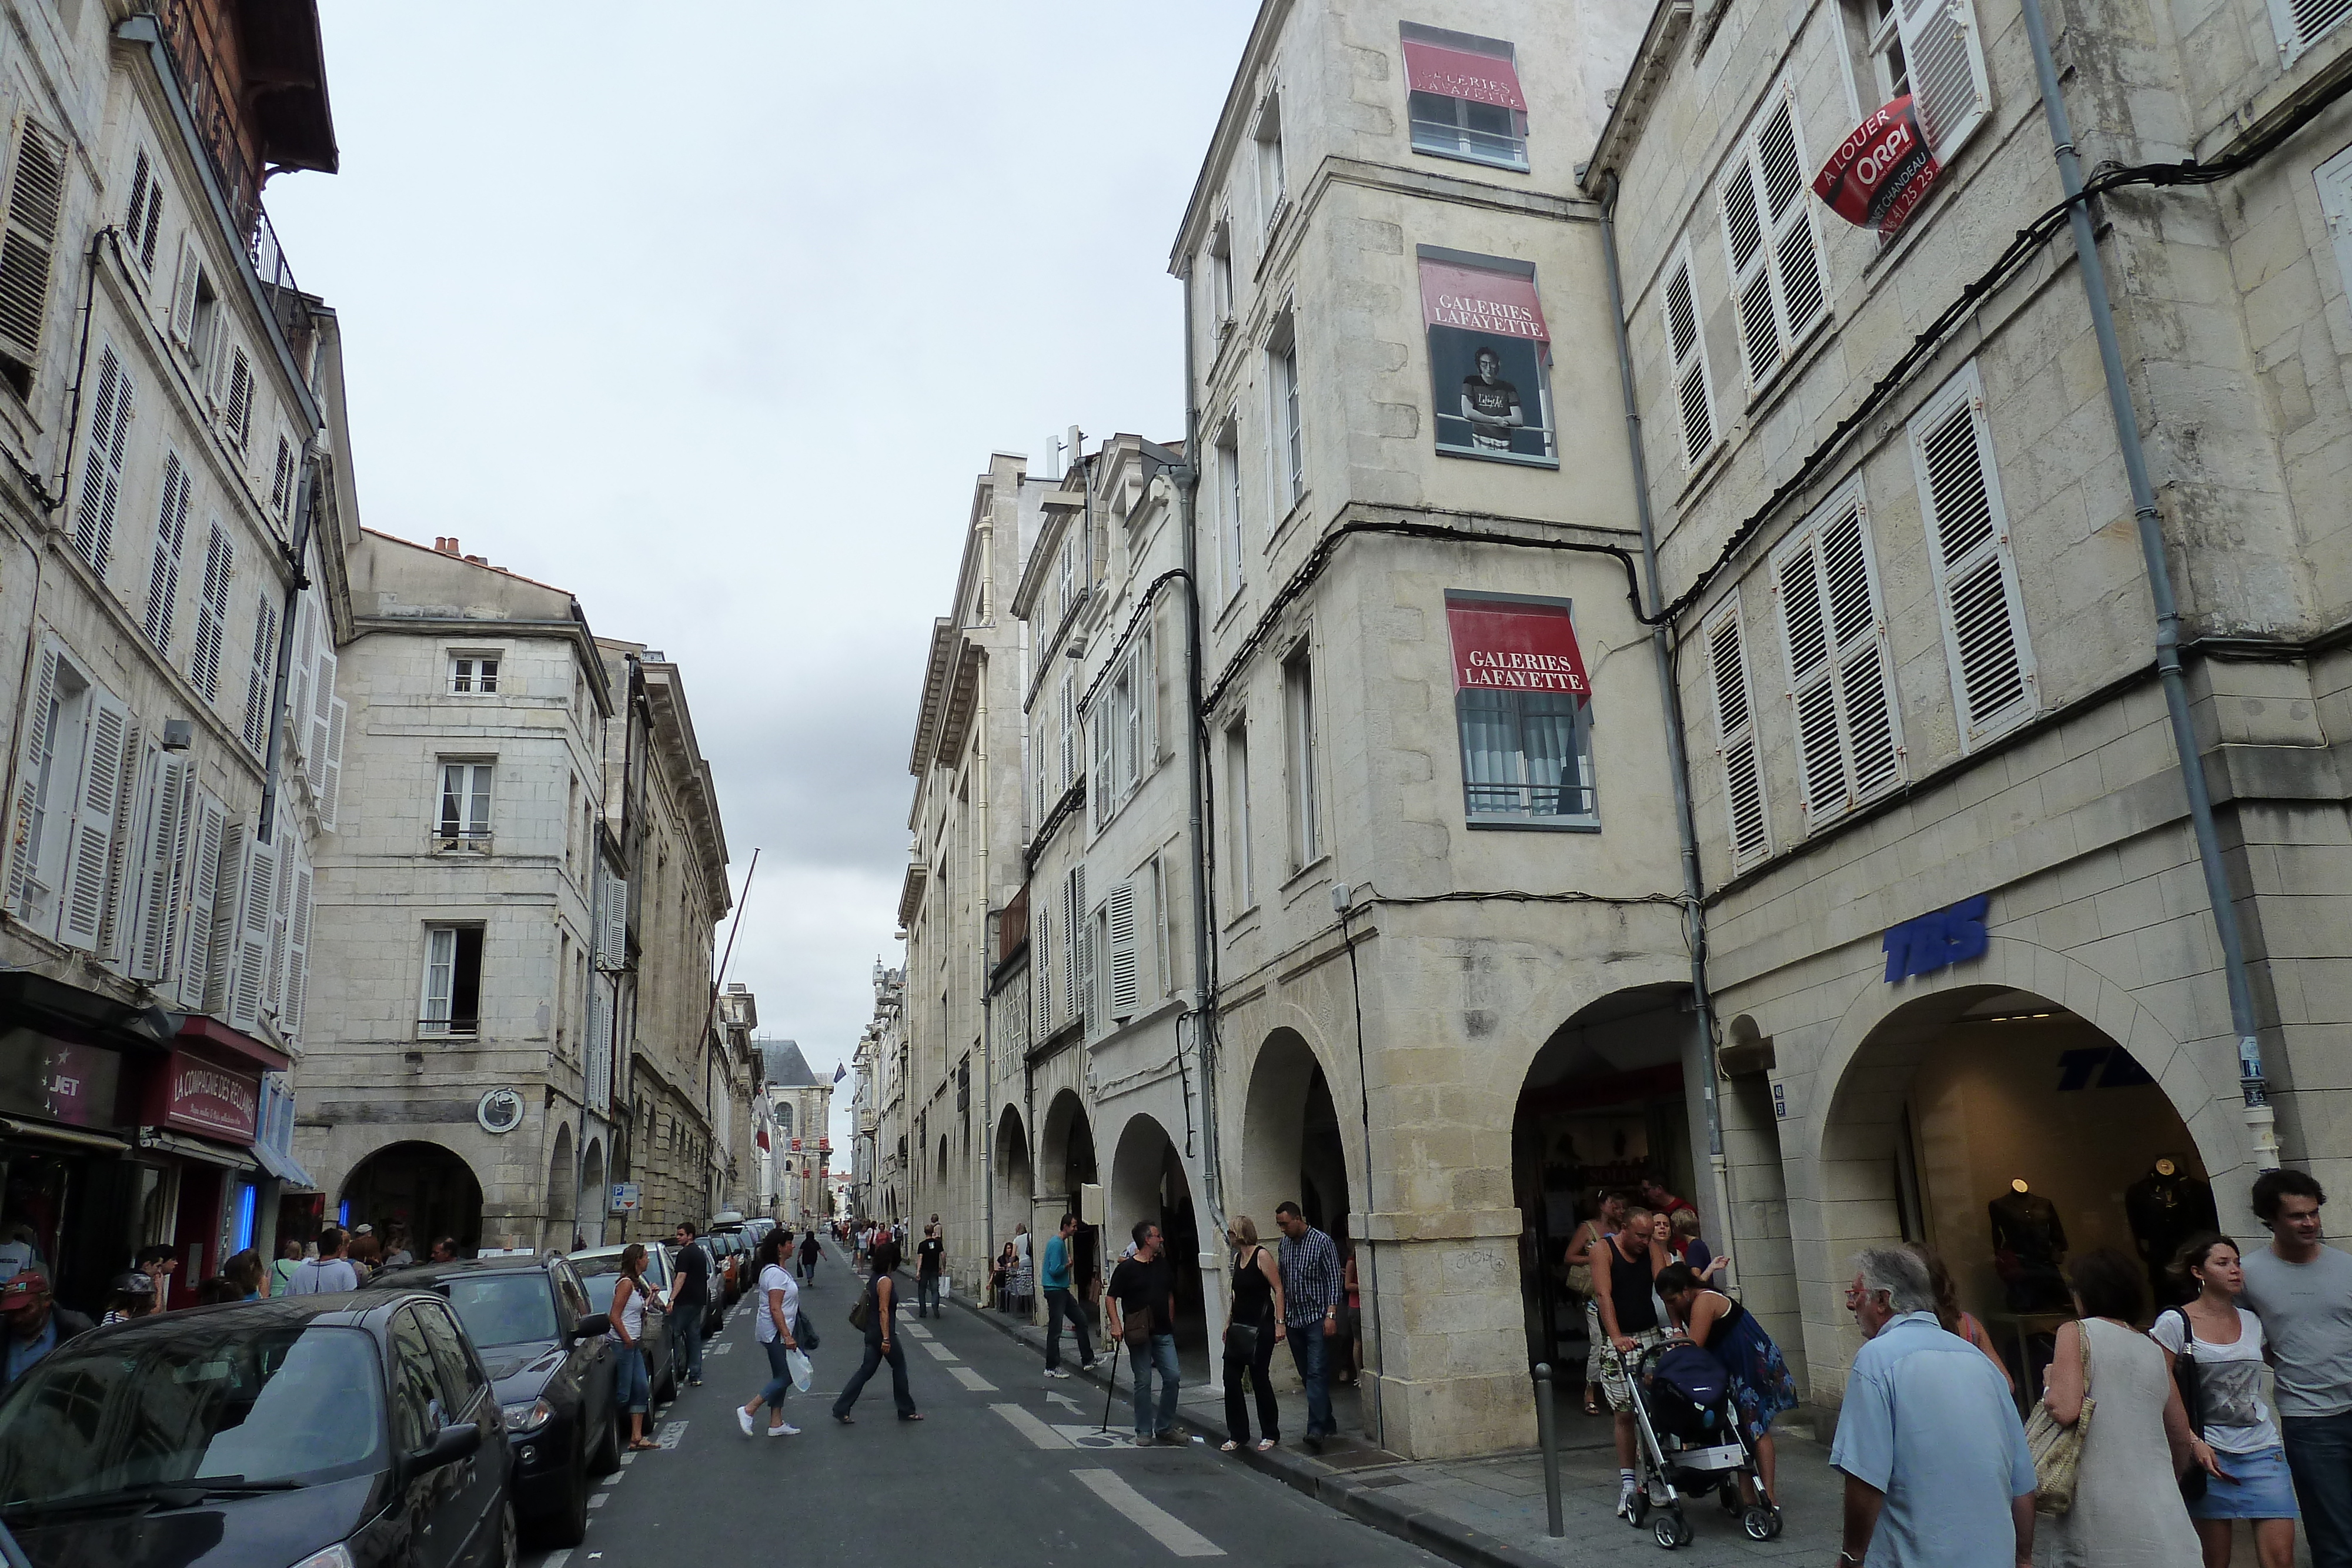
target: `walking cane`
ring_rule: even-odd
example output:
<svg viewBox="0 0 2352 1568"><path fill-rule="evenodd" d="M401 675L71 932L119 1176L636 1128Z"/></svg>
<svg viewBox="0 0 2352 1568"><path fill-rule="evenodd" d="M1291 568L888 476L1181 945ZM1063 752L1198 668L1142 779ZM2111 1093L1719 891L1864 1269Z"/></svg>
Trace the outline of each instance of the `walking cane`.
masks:
<svg viewBox="0 0 2352 1568"><path fill-rule="evenodd" d="M1106 1403L1102 1423L1098 1428L1099 1435L1109 1435L1108 1421L1116 1387L1116 1380L1120 1352L1123 1348L1122 1342L1113 1337L1105 1345L1106 1358L1110 1364L1106 1384Z"/></svg>

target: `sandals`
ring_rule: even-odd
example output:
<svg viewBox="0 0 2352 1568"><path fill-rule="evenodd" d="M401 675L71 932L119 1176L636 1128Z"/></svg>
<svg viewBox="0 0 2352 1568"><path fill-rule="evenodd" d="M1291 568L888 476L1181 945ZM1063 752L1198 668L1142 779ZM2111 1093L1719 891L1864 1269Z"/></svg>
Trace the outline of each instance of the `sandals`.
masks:
<svg viewBox="0 0 2352 1568"><path fill-rule="evenodd" d="M1261 1452L1268 1451L1277 1446L1278 1439L1272 1437L1261 1438L1256 1445L1257 1450Z"/></svg>
<svg viewBox="0 0 2352 1568"><path fill-rule="evenodd" d="M1602 1414L1601 1407L1595 1400L1588 1397L1584 1404L1584 1413L1589 1416L1597 1416Z"/></svg>
<svg viewBox="0 0 2352 1568"><path fill-rule="evenodd" d="M1220 1452L1230 1454L1239 1451L1240 1445L1235 1441L1230 1439L1220 1445Z"/></svg>
<svg viewBox="0 0 2352 1568"><path fill-rule="evenodd" d="M632 1451L646 1451L660 1448L657 1442L647 1439L637 1439L628 1443L627 1448Z"/></svg>

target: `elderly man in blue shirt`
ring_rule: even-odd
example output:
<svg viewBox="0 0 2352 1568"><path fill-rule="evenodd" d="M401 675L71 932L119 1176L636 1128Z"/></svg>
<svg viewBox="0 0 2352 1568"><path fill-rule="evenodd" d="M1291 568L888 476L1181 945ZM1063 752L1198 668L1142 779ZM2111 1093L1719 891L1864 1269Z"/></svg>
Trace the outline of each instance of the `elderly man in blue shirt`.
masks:
<svg viewBox="0 0 2352 1568"><path fill-rule="evenodd" d="M1927 1270L1918 1256L1902 1248L1873 1248L1858 1253L1846 1302L1868 1341L1853 1362L1829 1462L1845 1476L1842 1568L2030 1568L2034 1531L2035 1473L2021 1420L2000 1375L1979 1349L1939 1326Z"/></svg>

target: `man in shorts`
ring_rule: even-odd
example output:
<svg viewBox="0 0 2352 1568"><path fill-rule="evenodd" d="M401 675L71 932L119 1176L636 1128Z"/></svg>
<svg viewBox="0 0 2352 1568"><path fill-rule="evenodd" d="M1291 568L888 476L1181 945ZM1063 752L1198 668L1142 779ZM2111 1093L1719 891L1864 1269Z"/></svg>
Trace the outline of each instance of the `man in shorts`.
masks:
<svg viewBox="0 0 2352 1568"><path fill-rule="evenodd" d="M1656 1237L1650 1210L1643 1205L1629 1206L1623 1226L1591 1253L1594 1300L1607 1342L1601 1359L1601 1385L1612 1415L1621 1482L1617 1512L1631 1519L1639 1487L1635 1460L1636 1437L1633 1392L1621 1354L1633 1359L1664 1341L1653 1289L1657 1273L1672 1260Z"/></svg>

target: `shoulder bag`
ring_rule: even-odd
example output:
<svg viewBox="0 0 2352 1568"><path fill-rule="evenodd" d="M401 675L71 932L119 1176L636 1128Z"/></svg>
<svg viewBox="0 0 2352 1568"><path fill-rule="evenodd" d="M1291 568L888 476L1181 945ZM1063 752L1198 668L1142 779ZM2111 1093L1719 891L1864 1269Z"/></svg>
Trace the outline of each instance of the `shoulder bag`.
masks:
<svg viewBox="0 0 2352 1568"><path fill-rule="evenodd" d="M849 1312L848 1321L853 1328L861 1333L866 1332L874 1310L873 1286L869 1283Z"/></svg>
<svg viewBox="0 0 2352 1568"><path fill-rule="evenodd" d="M2180 1317L2183 1347L2174 1359L2173 1375L2189 1428L2200 1439L2204 1438L2200 1373L2194 1358L2194 1330L2183 1308L2169 1309ZM2179 1477L2179 1484L2184 1501L2193 1503L2205 1497L2210 1478L2202 1466L2192 1463L2189 1469Z"/></svg>
<svg viewBox="0 0 2352 1568"><path fill-rule="evenodd" d="M1570 1265L1566 1272L1566 1282L1569 1289L1580 1296L1589 1298L1593 1294L1594 1281L1590 1260ZM1597 1236L1597 1228L1591 1228L1588 1222L1580 1226L1572 1239L1572 1243L1585 1239L1588 1228L1591 1228Z"/></svg>
<svg viewBox="0 0 2352 1568"><path fill-rule="evenodd" d="M2026 1426L2026 1439L2036 1474L2036 1508L2039 1512L2054 1516L2069 1512L2074 1500L2084 1440L2095 1408L2089 1393L2092 1373L2086 1323L2076 1322L2085 1389L2080 1417L2071 1427L2059 1424L2045 1403L2036 1403Z"/></svg>
<svg viewBox="0 0 2352 1568"><path fill-rule="evenodd" d="M1254 1362L1262 1331L1260 1324L1242 1322L1236 1320L1229 1323L1224 1338L1223 1354L1227 1361L1249 1364ZM1242 1270L1256 1268L1259 1253L1254 1250L1250 1257L1239 1266Z"/></svg>

